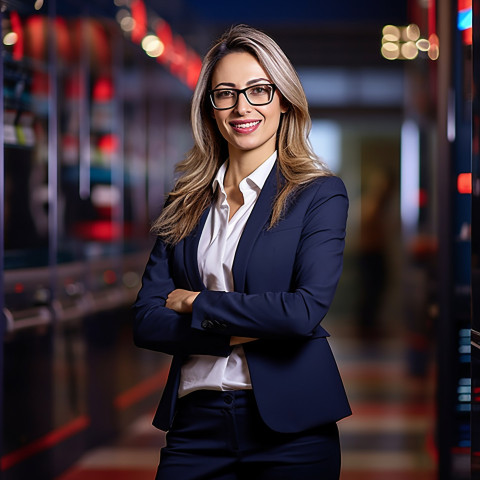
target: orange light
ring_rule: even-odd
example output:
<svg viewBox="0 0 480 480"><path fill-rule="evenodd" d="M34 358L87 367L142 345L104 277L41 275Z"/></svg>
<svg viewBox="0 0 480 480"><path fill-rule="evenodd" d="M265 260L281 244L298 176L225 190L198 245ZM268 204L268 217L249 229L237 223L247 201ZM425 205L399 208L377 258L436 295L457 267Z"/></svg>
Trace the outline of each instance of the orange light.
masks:
<svg viewBox="0 0 480 480"><path fill-rule="evenodd" d="M458 9L459 11L468 9L470 8L471 10L472 6L472 0L458 0Z"/></svg>
<svg viewBox="0 0 480 480"><path fill-rule="evenodd" d="M463 43L466 45L472 45L473 43L473 31L472 27L462 31L462 35Z"/></svg>
<svg viewBox="0 0 480 480"><path fill-rule="evenodd" d="M470 173L462 173L458 175L457 180L457 189L460 194L471 194L472 192L472 174Z"/></svg>

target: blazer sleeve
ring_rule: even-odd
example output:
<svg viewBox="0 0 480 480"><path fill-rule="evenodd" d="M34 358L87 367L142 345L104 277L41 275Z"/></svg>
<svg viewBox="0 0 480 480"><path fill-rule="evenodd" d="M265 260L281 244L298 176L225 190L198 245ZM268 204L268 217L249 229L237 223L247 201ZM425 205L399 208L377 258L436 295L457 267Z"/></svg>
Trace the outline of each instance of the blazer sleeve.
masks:
<svg viewBox="0 0 480 480"><path fill-rule="evenodd" d="M327 336L327 332L319 325L330 307L342 270L343 254L348 204L347 194L342 181L336 177L330 177L314 183L317 189L305 212L302 231L297 249L290 291L253 293L202 291L195 300L193 306L192 327L199 330L217 332L223 335L263 338L310 337L314 335ZM252 268L265 269L269 266L258 266Z"/></svg>
<svg viewBox="0 0 480 480"><path fill-rule="evenodd" d="M142 279L142 285L133 308L135 313L133 331L135 344L139 347L150 349L173 355L178 354L201 354L227 357L231 351L228 338L219 335L214 332L199 331L191 328L191 315L177 313L165 306L168 294L176 288L169 269L169 250L162 240L157 239L152 251Z"/></svg>

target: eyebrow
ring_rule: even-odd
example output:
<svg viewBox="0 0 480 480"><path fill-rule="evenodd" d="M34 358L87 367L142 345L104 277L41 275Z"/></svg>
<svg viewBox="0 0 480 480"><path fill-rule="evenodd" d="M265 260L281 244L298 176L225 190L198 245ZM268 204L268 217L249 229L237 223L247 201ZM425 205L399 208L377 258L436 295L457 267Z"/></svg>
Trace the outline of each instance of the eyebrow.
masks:
<svg viewBox="0 0 480 480"><path fill-rule="evenodd" d="M265 78L255 78L257 79L253 79L246 82L246 86L248 86L253 85L262 81L270 82L270 80ZM221 82L212 89L215 89L219 87L219 86L223 86L228 87L235 88L236 84L232 83L225 82Z"/></svg>

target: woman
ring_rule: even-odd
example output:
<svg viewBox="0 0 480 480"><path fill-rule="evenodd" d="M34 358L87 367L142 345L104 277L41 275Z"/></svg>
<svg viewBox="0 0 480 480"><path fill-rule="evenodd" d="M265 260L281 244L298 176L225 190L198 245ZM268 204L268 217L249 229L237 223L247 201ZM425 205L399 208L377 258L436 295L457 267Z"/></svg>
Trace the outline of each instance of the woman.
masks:
<svg viewBox="0 0 480 480"><path fill-rule="evenodd" d="M135 307L136 315L134 332L136 345L174 355L168 379L153 425L167 432L167 446L162 450L157 480L305 479L339 479L340 453L336 420L351 414L340 377L320 322L329 308L341 272L348 201L343 184L312 153L307 139L310 123L306 99L299 80L287 57L270 37L251 27L239 25L227 31L206 55L192 102L192 124L195 144L185 161L179 165L180 177L153 229L159 236L151 254Z"/></svg>

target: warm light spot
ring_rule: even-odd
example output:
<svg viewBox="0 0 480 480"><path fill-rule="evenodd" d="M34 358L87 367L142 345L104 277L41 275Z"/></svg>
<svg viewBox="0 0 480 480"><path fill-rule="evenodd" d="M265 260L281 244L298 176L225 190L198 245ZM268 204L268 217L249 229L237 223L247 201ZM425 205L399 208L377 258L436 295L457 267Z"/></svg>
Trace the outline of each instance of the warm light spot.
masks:
<svg viewBox="0 0 480 480"><path fill-rule="evenodd" d="M149 56L153 57L157 57L161 55L165 51L165 47L162 41L155 35L152 34L145 36L141 43L142 47Z"/></svg>
<svg viewBox="0 0 480 480"><path fill-rule="evenodd" d="M159 41L155 48L151 48L148 50L146 50L147 55L148 55L151 57L158 57L162 55L164 53L165 49L165 48L162 42Z"/></svg>
<svg viewBox="0 0 480 480"><path fill-rule="evenodd" d="M411 41L404 43L401 47L401 53L406 59L411 60L417 57L418 55L418 49L416 45L413 41Z"/></svg>
<svg viewBox="0 0 480 480"><path fill-rule="evenodd" d="M439 39L437 35L435 34L431 34L428 39L431 45L434 45L439 46Z"/></svg>
<svg viewBox="0 0 480 480"><path fill-rule="evenodd" d="M406 38L410 41L416 42L420 37L420 30L417 24L411 24L406 27L405 32Z"/></svg>
<svg viewBox="0 0 480 480"><path fill-rule="evenodd" d="M430 47L430 42L426 39L419 39L416 43L417 49L423 52L429 51L428 50Z"/></svg>
<svg viewBox="0 0 480 480"><path fill-rule="evenodd" d="M133 31L136 25L136 23L134 19L130 16L121 19L120 24L120 26L124 32L129 32Z"/></svg>
<svg viewBox="0 0 480 480"><path fill-rule="evenodd" d="M151 45L155 45L159 40L157 36L152 34L151 34L144 37L141 43L141 45L144 50L148 50Z"/></svg>
<svg viewBox="0 0 480 480"><path fill-rule="evenodd" d="M4 36L3 41L4 45L9 46L13 45L18 41L18 37L17 33L13 32L9 32Z"/></svg>
<svg viewBox="0 0 480 480"><path fill-rule="evenodd" d="M130 12L126 9L122 8L123 9L119 9L116 14L115 17L118 23L122 23L120 22L125 18L131 18Z"/></svg>
<svg viewBox="0 0 480 480"><path fill-rule="evenodd" d="M383 45L382 44L381 52L383 57L389 60L394 60L398 58L400 53L398 44L392 43L393 42L388 42Z"/></svg>
<svg viewBox="0 0 480 480"><path fill-rule="evenodd" d="M136 272L130 271L124 274L122 278L124 285L128 287L129 288L133 288L140 284L140 277Z"/></svg>
<svg viewBox="0 0 480 480"><path fill-rule="evenodd" d="M439 46L434 44L431 44L429 49L428 51L428 55L431 60L437 60L439 57Z"/></svg>
<svg viewBox="0 0 480 480"><path fill-rule="evenodd" d="M457 189L460 194L471 194L472 192L472 174L470 173L462 173L458 175L457 180Z"/></svg>
<svg viewBox="0 0 480 480"><path fill-rule="evenodd" d="M391 42L398 42L399 40L399 38L395 35L391 34L387 34L382 37L382 43Z"/></svg>
<svg viewBox="0 0 480 480"><path fill-rule="evenodd" d="M401 33L399 28L393 25L387 25L383 28L382 32L383 36L387 38L388 40L386 41L397 41L400 39Z"/></svg>
<svg viewBox="0 0 480 480"><path fill-rule="evenodd" d="M36 0L34 4L35 11L36 9L37 11L41 9L42 8L44 4L44 0Z"/></svg>

